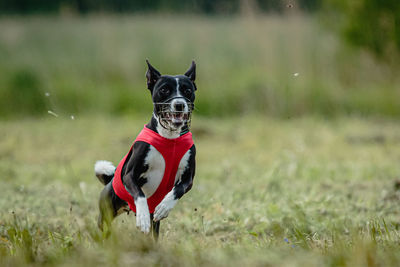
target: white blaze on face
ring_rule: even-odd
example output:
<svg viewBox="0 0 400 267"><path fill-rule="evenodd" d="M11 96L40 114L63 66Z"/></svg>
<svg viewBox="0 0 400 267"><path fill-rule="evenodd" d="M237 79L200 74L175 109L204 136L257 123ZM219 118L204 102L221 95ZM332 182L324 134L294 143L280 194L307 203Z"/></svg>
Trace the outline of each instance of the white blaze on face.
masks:
<svg viewBox="0 0 400 267"><path fill-rule="evenodd" d="M176 89L176 94L178 95L175 95L179 97L183 96L180 94L179 87L179 78L175 78L177 84Z"/></svg>
<svg viewBox="0 0 400 267"><path fill-rule="evenodd" d="M184 106L184 112L188 112L188 106L186 102L180 92L179 87L179 78L175 78L177 84L176 87L176 95L173 97L177 97L171 101L171 109L172 111L176 111L175 107L177 103L178 104L183 104Z"/></svg>
<svg viewBox="0 0 400 267"><path fill-rule="evenodd" d="M176 93L172 100L170 104L170 109L172 112L171 121L172 123L177 125L182 124L185 122L185 118L184 113L188 113L188 105L186 101L179 91L179 78L175 78L177 84L176 87ZM178 110L177 106L181 106L180 107Z"/></svg>

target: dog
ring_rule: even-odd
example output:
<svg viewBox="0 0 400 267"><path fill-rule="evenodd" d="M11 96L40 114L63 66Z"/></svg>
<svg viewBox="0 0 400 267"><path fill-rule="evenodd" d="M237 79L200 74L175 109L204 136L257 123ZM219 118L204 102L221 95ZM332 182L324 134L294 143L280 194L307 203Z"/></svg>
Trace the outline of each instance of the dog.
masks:
<svg viewBox="0 0 400 267"><path fill-rule="evenodd" d="M132 210L136 215L136 226L145 234L152 232L156 240L159 235L160 220L167 217L180 198L192 188L195 171L195 162L196 150L190 130L191 115L194 108L196 86L195 82L196 74L196 65L194 61L184 75L171 76L163 75L146 60L148 69L146 73L147 87L151 93L154 108L150 122L144 126L126 155L115 168L110 161L96 161L95 166L95 175L106 187L100 192L98 226L103 232L106 224L108 230L113 219L120 214Z"/></svg>

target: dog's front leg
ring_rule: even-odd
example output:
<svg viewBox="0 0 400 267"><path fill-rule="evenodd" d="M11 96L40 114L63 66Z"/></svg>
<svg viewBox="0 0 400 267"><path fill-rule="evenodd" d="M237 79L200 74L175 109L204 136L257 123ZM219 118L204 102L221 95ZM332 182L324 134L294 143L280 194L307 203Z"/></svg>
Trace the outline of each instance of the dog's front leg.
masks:
<svg viewBox="0 0 400 267"><path fill-rule="evenodd" d="M176 204L179 198L177 198L175 192L174 194L175 188L175 186L164 198L155 209L154 215L154 219L152 219L156 222L161 220L162 219L167 217L169 213Z"/></svg>
<svg viewBox="0 0 400 267"><path fill-rule="evenodd" d="M185 193L190 190L192 183L192 179L190 179L190 183L184 183L178 184L169 192L155 209L154 215L154 219L153 220L157 222L158 221L165 218L169 215L169 213L175 206L178 201L183 195Z"/></svg>
<svg viewBox="0 0 400 267"><path fill-rule="evenodd" d="M150 231L150 214L147 202L145 195L141 189L134 181L132 178L131 174L128 174L123 177L124 185L128 192L133 198L135 203L136 209L136 225L143 233L148 234Z"/></svg>
<svg viewBox="0 0 400 267"><path fill-rule="evenodd" d="M180 179L173 188L164 198L157 206L155 209L154 216L153 220L157 222L164 218L168 216L170 211L173 209L179 199L186 193L190 190L192 186L195 173L195 154L196 152L194 144L190 150L191 154L188 161L188 164Z"/></svg>

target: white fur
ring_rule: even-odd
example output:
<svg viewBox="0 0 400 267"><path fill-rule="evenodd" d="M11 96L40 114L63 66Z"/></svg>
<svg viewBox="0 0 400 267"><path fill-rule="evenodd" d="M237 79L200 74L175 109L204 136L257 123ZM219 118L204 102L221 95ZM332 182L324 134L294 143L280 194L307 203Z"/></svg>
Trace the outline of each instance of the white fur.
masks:
<svg viewBox="0 0 400 267"><path fill-rule="evenodd" d="M184 103L184 112L188 112L188 106L186 102L187 101L183 101L178 99L173 99L175 100L171 101L171 110L173 111L175 110L174 106L175 108L175 103L179 101L179 102ZM175 79L177 83L176 92L177 90L176 94L176 97L183 97L180 92L179 89L179 78L175 78Z"/></svg>
<svg viewBox="0 0 400 267"><path fill-rule="evenodd" d="M177 98L179 99L173 99L171 102L171 110L174 111L175 111L175 107L176 103L184 104L184 110L182 111L187 112L188 112L188 106L186 101L182 100L182 97L181 99Z"/></svg>
<svg viewBox="0 0 400 267"><path fill-rule="evenodd" d="M145 164L149 166L147 171L140 176L144 178L147 178L147 182L141 187L146 196L148 198L152 196L160 184L164 174L165 168L165 161L161 154L150 144L150 149L145 159Z"/></svg>
<svg viewBox="0 0 400 267"><path fill-rule="evenodd" d="M177 90L176 94L178 95L175 95L179 97L183 96L180 94L179 87L179 78L175 78L175 79L177 83L176 92Z"/></svg>
<svg viewBox="0 0 400 267"><path fill-rule="evenodd" d="M111 162L103 160L96 162L94 168L96 176L97 175L105 175L110 176L114 174L116 168L115 167Z"/></svg>
<svg viewBox="0 0 400 267"><path fill-rule="evenodd" d="M180 127L172 131L170 130L168 130L161 126L159 122L158 121L158 117L157 115L153 113L153 115L156 119L157 120L157 124L156 128L158 133L163 137L169 139L174 139L179 137L180 135L181 129L183 126L183 125Z"/></svg>
<svg viewBox="0 0 400 267"><path fill-rule="evenodd" d="M164 198L160 203L155 209L154 216L154 221L158 221L168 216L170 211L173 209L176 204L178 200L179 199L175 199L174 192L174 187ZM175 184L181 179L182 175L188 166L189 159L191 154L191 150L188 150L182 158L178 167L177 173L175 179Z"/></svg>
<svg viewBox="0 0 400 267"><path fill-rule="evenodd" d="M179 164L175 179L175 185L181 179L182 175L188 166L189 159L191 154L191 152L189 149L184 155L181 160Z"/></svg>
<svg viewBox="0 0 400 267"><path fill-rule="evenodd" d="M142 232L146 234L150 232L150 215L148 206L147 201L147 199L143 197L139 197L135 202L136 210L136 225Z"/></svg>
<svg viewBox="0 0 400 267"><path fill-rule="evenodd" d="M144 173L140 176L147 179L147 183L142 186L142 189L147 198L151 197L155 192L160 184L162 179L164 175L165 167L165 161L161 154L154 147L150 145L150 149L145 159L145 164L149 166L149 169ZM191 154L191 152L189 149L182 158L179 164L176 175L174 184L175 183L180 180L183 173L186 169L188 165L188 161Z"/></svg>
<svg viewBox="0 0 400 267"><path fill-rule="evenodd" d="M154 217L153 221L158 221L162 219L167 217L169 213L176 204L178 200L176 199L175 198L174 193L174 189L172 189L164 198L159 205L155 208Z"/></svg>

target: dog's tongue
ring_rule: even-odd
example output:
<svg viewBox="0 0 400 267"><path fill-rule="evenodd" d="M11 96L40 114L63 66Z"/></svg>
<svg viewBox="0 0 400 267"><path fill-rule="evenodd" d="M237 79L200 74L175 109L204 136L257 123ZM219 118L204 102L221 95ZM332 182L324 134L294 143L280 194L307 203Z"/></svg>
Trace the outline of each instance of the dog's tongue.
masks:
<svg viewBox="0 0 400 267"><path fill-rule="evenodd" d="M172 122L176 124L181 124L183 121L183 114L181 113L174 113L172 116Z"/></svg>
<svg viewBox="0 0 400 267"><path fill-rule="evenodd" d="M174 119L179 119L179 120L183 118L183 114L181 113L174 113L173 116Z"/></svg>

